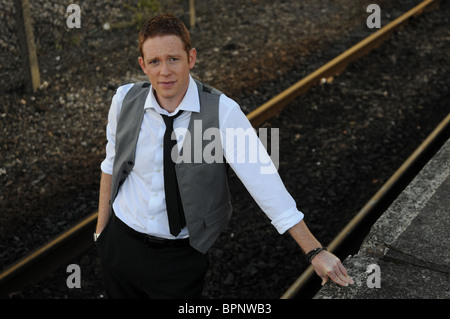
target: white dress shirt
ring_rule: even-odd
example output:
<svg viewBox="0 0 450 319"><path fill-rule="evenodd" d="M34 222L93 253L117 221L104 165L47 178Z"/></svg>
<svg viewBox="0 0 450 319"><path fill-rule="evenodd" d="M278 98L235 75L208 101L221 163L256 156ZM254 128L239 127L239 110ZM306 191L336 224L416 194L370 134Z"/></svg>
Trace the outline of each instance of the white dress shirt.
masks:
<svg viewBox="0 0 450 319"><path fill-rule="evenodd" d="M170 115L158 103L151 87L144 106L145 111L139 137L137 142L135 164L129 175L123 183L113 204L113 208L116 216L129 226L139 232L163 238L172 239L176 237L170 234L167 216L164 191L163 156L163 140L165 129L165 124L160 114ZM269 218L280 234L292 227L303 219L303 214L297 209L295 201L287 191L279 175L275 170L270 174L262 173L269 165L273 165L268 154L258 139L258 153L257 160L243 160L237 157L242 155L242 151L248 152L249 144L235 136L235 132L243 132L257 136L249 121L236 102L222 94L219 103L219 119L220 131L223 142L223 155L231 167L260 207ZM106 156L101 165L102 171L107 174L112 174L115 154L115 135L118 118L124 97L133 84L128 84L118 88L113 98L108 117ZM181 103L170 116L176 115L180 110L184 112L173 122L180 150L184 137L180 132L187 130L192 112L199 112L200 108L199 96L196 84L191 76L188 89ZM186 226L176 238L182 238L188 237L188 231ZM230 141L234 138L234 143L227 143L227 135Z"/></svg>

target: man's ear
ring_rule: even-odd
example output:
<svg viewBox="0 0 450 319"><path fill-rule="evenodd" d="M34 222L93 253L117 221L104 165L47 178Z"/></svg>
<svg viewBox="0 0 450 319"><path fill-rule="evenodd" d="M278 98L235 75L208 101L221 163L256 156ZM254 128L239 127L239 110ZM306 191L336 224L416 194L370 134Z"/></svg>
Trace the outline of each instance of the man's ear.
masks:
<svg viewBox="0 0 450 319"><path fill-rule="evenodd" d="M144 59L140 56L139 55L138 60L139 64L142 70L145 74L147 74L146 69L145 63Z"/></svg>
<svg viewBox="0 0 450 319"><path fill-rule="evenodd" d="M189 66L191 70L194 66L196 61L196 57L197 53L195 48L192 48L189 53Z"/></svg>

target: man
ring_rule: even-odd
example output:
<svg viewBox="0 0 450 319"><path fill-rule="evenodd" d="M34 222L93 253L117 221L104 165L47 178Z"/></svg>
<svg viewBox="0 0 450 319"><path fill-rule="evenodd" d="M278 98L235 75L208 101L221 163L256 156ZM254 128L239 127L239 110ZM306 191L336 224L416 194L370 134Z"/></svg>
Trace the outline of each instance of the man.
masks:
<svg viewBox="0 0 450 319"><path fill-rule="evenodd" d="M286 190L276 170L269 174L261 172L269 157L257 139L257 148L261 157L258 161L236 160L243 153L247 158L253 146L242 141L235 143L232 133L239 132L254 133L249 122L236 103L220 92L194 80L189 74L196 61L196 50L191 46L189 33L181 21L172 15L162 15L149 20L139 33L140 65L150 82L121 86L113 98L108 118L106 157L101 166L102 170L97 228L94 235L102 263L107 296L113 298L200 298L208 263L205 255L227 223L232 211L226 178L225 159L281 234L288 231L304 251L324 283L330 278L337 283L345 286L353 282L337 257L325 250L309 231L293 199ZM220 144L214 144L214 152L205 152L212 142L204 138L213 128L220 132ZM172 129L175 133L175 146L169 146ZM215 157L213 162L205 158L205 153ZM195 136L203 137L200 142Z"/></svg>

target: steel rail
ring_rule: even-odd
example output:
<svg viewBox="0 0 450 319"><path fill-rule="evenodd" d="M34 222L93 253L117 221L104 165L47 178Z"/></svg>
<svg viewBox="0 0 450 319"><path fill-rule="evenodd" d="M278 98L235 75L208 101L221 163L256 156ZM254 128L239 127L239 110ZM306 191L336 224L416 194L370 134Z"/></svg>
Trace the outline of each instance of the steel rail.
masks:
<svg viewBox="0 0 450 319"><path fill-rule="evenodd" d="M272 117L281 104L284 106L297 96L305 91L304 87L310 87L322 78L334 75L332 72L341 71L351 62L363 56L386 40L397 30L412 18L421 15L423 12L435 9L441 0L426 0L391 22L383 28L363 40L299 82L262 106L251 114L256 124L266 120L269 113ZM365 219L369 217L378 203L383 200L396 185L400 183L401 178L405 176L431 146L436 139L449 127L450 113L435 129L427 138L391 177L354 217L341 231L332 241L327 247L330 252L334 252L355 230ZM283 299L292 299L301 289L307 285L314 273L313 267L309 266L286 291L280 298ZM277 107L271 107L272 104L277 104Z"/></svg>
<svg viewBox="0 0 450 319"><path fill-rule="evenodd" d="M389 38L393 32L397 30L408 22L410 18L415 17L427 10L433 9L439 4L440 0L426 0L388 24L376 32L361 41L318 69L259 107L247 115L247 116L254 127L258 127L270 118L274 116L278 113L290 102L302 94L306 92L313 86L318 83L321 79L330 77L340 73L352 62L362 57L367 54Z"/></svg>
<svg viewBox="0 0 450 319"><path fill-rule="evenodd" d="M30 283L35 283L44 278L45 276L78 256L88 249L93 243L92 237L97 217L97 212L87 217L73 227L64 232L34 251L15 262L0 274L0 298L7 298Z"/></svg>
<svg viewBox="0 0 450 319"><path fill-rule="evenodd" d="M391 191L399 185L404 177L409 174L431 149L435 148L442 138L448 138L450 126L450 112L446 117L428 136L419 146L382 186L356 215L351 220L327 246L328 251L335 252L339 247L343 245L345 241L360 225L368 217L376 210L377 205L385 199L385 197L389 196ZM280 299L291 299L295 297L298 292L308 283L314 273L314 268L310 265L285 292Z"/></svg>
<svg viewBox="0 0 450 319"><path fill-rule="evenodd" d="M31 283L36 283L50 273L78 256L92 246L92 235L98 214L94 212L70 229L64 232L39 248L19 260L0 273L0 298L8 298L11 294ZM404 25L407 20L422 13L426 10L431 9L441 1L439 0L427 0L370 36L283 92L273 98L247 115L253 126L257 127L278 113L291 101L308 90L321 79L336 75L343 71L348 64L367 54L388 38L393 31ZM294 283L282 297L282 299L291 298L300 287L311 276L309 269ZM328 249L333 251L333 245L338 246L337 242L329 244Z"/></svg>

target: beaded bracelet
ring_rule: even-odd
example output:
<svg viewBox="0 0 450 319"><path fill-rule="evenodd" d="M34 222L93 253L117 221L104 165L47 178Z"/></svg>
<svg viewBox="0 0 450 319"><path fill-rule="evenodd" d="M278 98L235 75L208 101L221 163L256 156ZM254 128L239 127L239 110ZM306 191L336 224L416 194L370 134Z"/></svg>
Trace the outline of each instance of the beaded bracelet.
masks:
<svg viewBox="0 0 450 319"><path fill-rule="evenodd" d="M318 247L320 248L316 248L307 253L306 258L307 262L310 263L311 263L312 259L323 250L327 250L327 248L325 247Z"/></svg>

